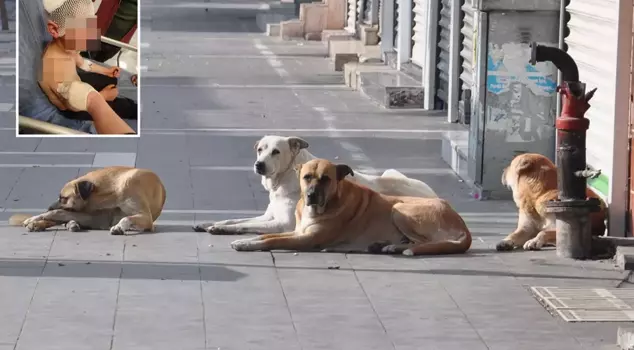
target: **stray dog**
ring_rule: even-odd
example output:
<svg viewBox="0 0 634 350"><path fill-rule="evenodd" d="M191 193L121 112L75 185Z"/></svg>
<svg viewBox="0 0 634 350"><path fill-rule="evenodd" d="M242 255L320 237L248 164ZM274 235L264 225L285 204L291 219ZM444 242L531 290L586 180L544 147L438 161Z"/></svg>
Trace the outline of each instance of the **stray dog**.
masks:
<svg viewBox="0 0 634 350"><path fill-rule="evenodd" d="M496 249L500 251L506 251L521 247L526 250L538 250L547 245L556 245L555 215L546 213L546 204L550 201L558 198L557 168L548 158L539 154L527 153L516 156L502 174L502 184L512 189L514 201L519 211L519 218L516 230L497 244ZM587 187L586 192L587 197L600 199L601 211L590 214L592 236L601 236L605 231L606 205L597 194Z"/></svg>
<svg viewBox="0 0 634 350"><path fill-rule="evenodd" d="M50 227L63 224L71 231L78 231L82 229L110 229L111 235L123 235L126 231L133 230L154 232L154 222L161 214L166 198L166 191L159 177L151 170L117 166L96 170L69 182L63 186L58 199L43 214L31 217L19 214L12 216L9 220L10 225L23 225L30 231L42 231Z"/></svg>
<svg viewBox="0 0 634 350"><path fill-rule="evenodd" d="M261 183L269 193L269 204L264 214L257 217L222 221L214 223L206 223L192 227L197 232L208 232L212 234L233 234L254 233L261 234L285 232L292 230L295 226L294 211L300 195L300 184L295 171L295 167L317 158L306 150L310 145L303 139L296 137L286 137L267 135L254 144L257 157L254 167L254 172L262 177ZM424 182L409 178L395 170L389 169L380 176L365 174L358 172L352 180L378 192L389 195L397 195L432 198L437 197L436 193Z"/></svg>
<svg viewBox="0 0 634 350"><path fill-rule="evenodd" d="M314 159L303 165L299 171L301 194L296 210L296 228L292 232L264 235L232 242L231 247L238 251L272 250L321 251L351 253L400 254L408 256L427 254L455 254L464 253L470 248L472 240L471 235L465 223L458 213L445 200L438 198L428 198L393 196L382 195L364 186L345 179L348 174L354 176L352 169L346 165L336 165L324 159Z"/></svg>

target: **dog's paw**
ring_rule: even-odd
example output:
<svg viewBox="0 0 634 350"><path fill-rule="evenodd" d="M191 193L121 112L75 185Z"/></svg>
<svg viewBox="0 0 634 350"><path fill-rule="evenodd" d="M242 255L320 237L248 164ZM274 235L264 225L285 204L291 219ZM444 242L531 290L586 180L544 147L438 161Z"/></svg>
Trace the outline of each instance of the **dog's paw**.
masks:
<svg viewBox="0 0 634 350"><path fill-rule="evenodd" d="M523 249L526 250L542 250L540 249L544 246L544 242L543 242L537 237L534 238L529 240L523 245Z"/></svg>
<svg viewBox="0 0 634 350"><path fill-rule="evenodd" d="M193 231L198 232L208 232L207 230L207 226L202 225L204 224L198 224L200 225L196 225L192 226Z"/></svg>
<svg viewBox="0 0 634 350"><path fill-rule="evenodd" d="M383 250L386 246L390 245L390 242L386 241L378 241L380 242L375 242L369 245L367 249L368 252L372 254L380 254L384 253Z"/></svg>
<svg viewBox="0 0 634 350"><path fill-rule="evenodd" d="M113 235L123 235L125 234L125 230L121 227L118 225L114 225L110 230L110 234Z"/></svg>
<svg viewBox="0 0 634 350"><path fill-rule="evenodd" d="M33 216L27 219L23 222L23 226L28 228L30 224L31 225L35 222L40 221L40 215L35 215L37 216Z"/></svg>
<svg viewBox="0 0 634 350"><path fill-rule="evenodd" d="M384 254L396 254L401 253L398 246L393 244L390 244L385 246L381 249L381 252Z"/></svg>
<svg viewBox="0 0 634 350"><path fill-rule="evenodd" d="M230 243L231 248L237 251L250 251L254 250L254 243L256 242L251 239L243 239L239 240L236 240Z"/></svg>
<svg viewBox="0 0 634 350"><path fill-rule="evenodd" d="M407 256L413 256L415 255L413 251L411 249L407 249L402 252L402 255Z"/></svg>
<svg viewBox="0 0 634 350"><path fill-rule="evenodd" d="M71 232L77 232L81 230L80 226L79 225L76 221L72 220L65 224L66 229Z"/></svg>
<svg viewBox="0 0 634 350"><path fill-rule="evenodd" d="M220 226L213 225L206 228L206 232L213 235L236 235L237 233L238 232L227 230L227 229Z"/></svg>
<svg viewBox="0 0 634 350"><path fill-rule="evenodd" d="M44 225L40 224L40 221L32 221L25 225L25 226L28 232L40 232L45 230L46 228Z"/></svg>
<svg viewBox="0 0 634 350"><path fill-rule="evenodd" d="M496 250L499 251L510 251L515 249L515 246L513 242L509 240L501 240L496 246Z"/></svg>

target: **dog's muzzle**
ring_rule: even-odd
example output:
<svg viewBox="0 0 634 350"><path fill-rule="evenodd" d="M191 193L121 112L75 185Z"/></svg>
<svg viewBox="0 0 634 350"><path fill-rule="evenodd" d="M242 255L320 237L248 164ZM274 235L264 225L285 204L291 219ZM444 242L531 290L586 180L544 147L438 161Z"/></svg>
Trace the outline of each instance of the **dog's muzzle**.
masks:
<svg viewBox="0 0 634 350"><path fill-rule="evenodd" d="M309 206L322 206L323 202L322 197L319 192L316 188L312 187L313 188L309 188L306 192L306 205Z"/></svg>
<svg viewBox="0 0 634 350"><path fill-rule="evenodd" d="M254 166L255 172L259 175L265 175L266 173L266 167L265 163L258 161L259 162L255 162Z"/></svg>
<svg viewBox="0 0 634 350"><path fill-rule="evenodd" d="M48 211L54 211L52 210L62 209L61 205L60 205L59 201L57 201L53 203L48 207Z"/></svg>

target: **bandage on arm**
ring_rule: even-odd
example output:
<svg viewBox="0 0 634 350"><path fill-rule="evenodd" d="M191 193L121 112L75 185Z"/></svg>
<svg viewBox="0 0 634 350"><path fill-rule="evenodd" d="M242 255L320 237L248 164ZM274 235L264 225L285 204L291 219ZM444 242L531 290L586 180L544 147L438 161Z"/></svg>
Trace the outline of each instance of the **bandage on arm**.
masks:
<svg viewBox="0 0 634 350"><path fill-rule="evenodd" d="M76 111L87 111L88 103L88 95L92 92L97 92L94 88L88 84L84 83L80 81L65 81L67 82L62 82L57 85L56 91L62 98L68 107Z"/></svg>
<svg viewBox="0 0 634 350"><path fill-rule="evenodd" d="M57 92L67 105L76 111L87 111L91 116L98 134L134 134L134 132L114 111L105 100L102 95L89 85L79 81L68 82L58 83Z"/></svg>

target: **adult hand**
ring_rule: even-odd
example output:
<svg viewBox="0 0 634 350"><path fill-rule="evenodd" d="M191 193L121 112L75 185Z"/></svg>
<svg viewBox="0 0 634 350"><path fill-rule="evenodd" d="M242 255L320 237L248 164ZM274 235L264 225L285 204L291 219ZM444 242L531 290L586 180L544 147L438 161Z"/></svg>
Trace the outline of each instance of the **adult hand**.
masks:
<svg viewBox="0 0 634 350"><path fill-rule="evenodd" d="M120 74L120 69L117 67L111 67L108 72L108 75L112 77L119 78Z"/></svg>

